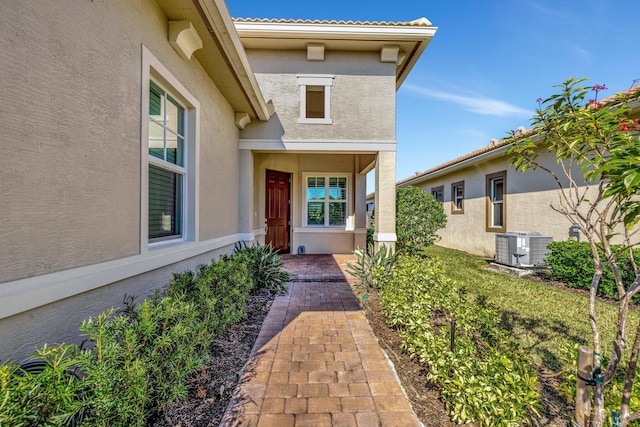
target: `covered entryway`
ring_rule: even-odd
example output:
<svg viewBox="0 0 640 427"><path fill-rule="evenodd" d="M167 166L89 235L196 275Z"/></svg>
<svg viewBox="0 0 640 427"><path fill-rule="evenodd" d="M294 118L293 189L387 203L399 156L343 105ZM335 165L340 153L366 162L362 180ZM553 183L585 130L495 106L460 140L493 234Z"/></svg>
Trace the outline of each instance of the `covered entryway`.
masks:
<svg viewBox="0 0 640 427"><path fill-rule="evenodd" d="M266 208L265 217L266 229L265 244L270 244L281 254L290 252L290 173L271 170L266 170Z"/></svg>

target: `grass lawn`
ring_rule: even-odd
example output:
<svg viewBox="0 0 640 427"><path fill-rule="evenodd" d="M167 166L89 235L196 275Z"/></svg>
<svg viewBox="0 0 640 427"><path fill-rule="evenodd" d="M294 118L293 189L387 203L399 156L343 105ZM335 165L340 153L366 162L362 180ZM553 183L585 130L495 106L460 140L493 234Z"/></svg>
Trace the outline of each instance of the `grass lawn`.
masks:
<svg viewBox="0 0 640 427"><path fill-rule="evenodd" d="M443 260L446 274L457 282L467 284L470 290L485 296L488 301L499 307L503 322L531 355L536 363L550 370L560 369L560 347L571 341L589 345L591 341L591 329L588 322L588 297L546 285L493 272L483 269L487 264L485 260L465 253L431 245L426 252ZM617 317L617 308L616 304L597 303L596 312L603 345L603 356L608 357L614 336ZM640 312L632 311L629 317L627 333L627 344L631 345L640 317Z"/></svg>

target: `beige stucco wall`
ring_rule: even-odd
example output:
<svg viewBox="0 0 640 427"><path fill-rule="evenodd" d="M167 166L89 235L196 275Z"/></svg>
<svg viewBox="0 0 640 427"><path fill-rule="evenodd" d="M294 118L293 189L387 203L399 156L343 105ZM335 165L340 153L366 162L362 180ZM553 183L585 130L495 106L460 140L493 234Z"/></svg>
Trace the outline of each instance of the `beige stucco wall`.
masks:
<svg viewBox="0 0 640 427"><path fill-rule="evenodd" d="M125 294L144 296L167 283L172 271L183 271L232 251L239 228L239 165L238 134L232 109L194 56L189 62L180 58L167 41L167 19L152 0L94 2L63 0L49 3L31 0L5 3L0 14L0 75L4 102L0 105L1 145L6 155L0 156L0 204L2 244L0 248L0 300L4 307L32 305L33 309L0 317L0 359L25 357L35 346L50 342L80 342L77 327L82 320L121 302ZM147 145L141 142L141 114L143 45L199 103L198 190L199 241L146 252L147 242L140 242L141 203L141 177L146 171L146 165L141 166L141 154ZM33 294L45 304L30 302Z"/></svg>
<svg viewBox="0 0 640 427"><path fill-rule="evenodd" d="M172 272L178 272L196 268L200 264L207 263L223 254L229 254L233 249L232 245L176 264L170 264L146 274L121 281L69 298L0 320L0 358L4 360L24 361L34 350L36 346L40 347L44 344L67 343L81 344L86 338L80 335L79 325L85 320L100 313L110 307L121 307L124 294L136 297L136 301L141 301L147 296L152 294L157 288L165 285Z"/></svg>
<svg viewBox="0 0 640 427"><path fill-rule="evenodd" d="M247 53L265 98L273 101L276 111L268 123L251 123L241 134L242 139L333 140L395 140L395 63L380 63L379 52L342 52L326 51L325 61L306 61L306 51L261 51L249 50ZM332 125L314 124L299 124L300 110L300 91L296 76L306 74L335 75L333 85L330 90L331 100L331 117L333 121Z"/></svg>
<svg viewBox="0 0 640 427"><path fill-rule="evenodd" d="M49 3L33 1L5 3L0 19L0 37L3 41L0 79L3 83L2 147L7 155L0 157L2 189L0 197L2 248L0 254L0 282L106 261L140 253L140 151L141 50L143 43L201 103L200 128L200 239L204 240L237 230L237 178L238 173L237 130L233 123L233 112L195 59L183 61L167 42L167 19L152 1L79 2L68 0Z"/></svg>
<svg viewBox="0 0 640 427"><path fill-rule="evenodd" d="M430 193L432 188L444 186L444 210L448 217L446 228L438 232L442 239L436 244L487 257L495 257L495 232L486 232L486 175L506 170L506 225L507 231L536 232L549 236L558 241L567 239L571 224L563 215L554 211L549 205L558 206L559 194L555 181L543 170L529 170L525 172L517 172L509 166L509 158L505 155L488 161L476 163L449 173L445 173L415 185ZM464 214L452 214L451 206L452 194L451 184L463 180L465 184ZM559 172L558 166L554 159L547 154L542 154L541 159L550 167ZM580 179L576 172L575 178Z"/></svg>
<svg viewBox="0 0 640 427"><path fill-rule="evenodd" d="M292 253L296 253L299 246L304 245L307 253L349 253L358 247L362 247L364 242L366 217L364 209L356 211L356 200L363 206L366 195L365 175L357 174L358 155L354 154L284 153L254 153L254 229L263 231L265 222L265 186L266 170L273 170L291 173L291 248ZM354 225L351 230L333 228L329 229L322 229L304 226L304 190L305 186L303 173L339 173L348 175L348 194L349 202L348 213Z"/></svg>

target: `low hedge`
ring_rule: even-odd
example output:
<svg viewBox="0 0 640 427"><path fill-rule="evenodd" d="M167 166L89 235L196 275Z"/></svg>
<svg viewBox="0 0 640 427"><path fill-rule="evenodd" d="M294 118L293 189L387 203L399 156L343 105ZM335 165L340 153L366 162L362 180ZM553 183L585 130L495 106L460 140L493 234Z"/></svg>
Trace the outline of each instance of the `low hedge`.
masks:
<svg viewBox="0 0 640 427"><path fill-rule="evenodd" d="M140 304L128 297L122 310L111 309L82 323L80 330L94 346L90 349L81 349L74 345L46 346L36 351L31 359L39 361L37 371L22 368L11 362L0 363L0 426L25 426L40 425L143 426L154 413L185 396L187 378L209 358L210 344L228 324L241 320L247 299L254 288L254 274L259 271L263 281L265 272L275 269L282 271L279 278L284 281L288 276L274 251L253 249L253 253L240 248L237 253L191 271L175 274L167 287ZM265 255L256 259L255 252ZM275 288L281 287L283 283L277 282Z"/></svg>
<svg viewBox="0 0 640 427"><path fill-rule="evenodd" d="M574 240L556 242L552 241L548 246L549 252L545 258L545 263L549 265L548 274L551 279L565 283L571 287L590 290L595 268L591 250L589 242L578 242ZM598 290L600 295L616 299L619 298L612 269L608 267L604 270ZM628 250L620 255L618 262L623 281L627 285L631 284L636 277ZM633 249L635 260L640 260L640 249ZM640 302L640 297L636 296L633 301L636 303Z"/></svg>
<svg viewBox="0 0 640 427"><path fill-rule="evenodd" d="M525 422L537 413L539 394L537 388L537 377L532 363L502 326L498 309L488 304L484 298L469 291L467 287L446 278L440 260L429 258L399 256L391 273L385 277L380 292L384 313L390 326L400 330L404 348L428 368L428 378L441 387L441 395L449 410L453 421L459 423L475 422L484 426L510 426ZM456 316L457 325L454 349L450 350L451 316Z"/></svg>

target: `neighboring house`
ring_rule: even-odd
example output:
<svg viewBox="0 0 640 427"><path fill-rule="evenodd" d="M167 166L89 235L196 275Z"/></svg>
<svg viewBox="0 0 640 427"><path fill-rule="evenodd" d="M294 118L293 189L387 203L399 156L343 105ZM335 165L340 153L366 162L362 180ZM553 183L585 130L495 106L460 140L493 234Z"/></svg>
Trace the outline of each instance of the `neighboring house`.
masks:
<svg viewBox="0 0 640 427"><path fill-rule="evenodd" d="M496 233L514 232L537 232L559 241L569 239L571 225L565 217L550 207L559 203L559 189L554 179L546 171L529 169L525 172L517 172L510 164L510 156L507 152L512 145L509 137L499 141L494 141L489 145L421 173L398 181L397 187L414 185L428 192L441 202L448 217L446 228L439 232L441 239L437 244L485 257L495 257ZM539 161L550 169L563 175L556 159L541 146ZM625 93L630 98L637 98L640 93L640 87L633 87ZM634 118L640 117L640 108L637 99L631 103ZM578 168L574 168L576 182L585 183ZM602 101L609 104L615 102L615 95ZM521 127L520 132L534 134L535 130L525 130Z"/></svg>
<svg viewBox="0 0 640 427"><path fill-rule="evenodd" d="M0 236L0 358L21 358L43 343L79 341L77 326L82 320L121 303L125 295L147 296L168 281L172 272L186 270L233 251L236 242L271 242L283 253L305 249L306 253L349 252L365 243L365 173L376 167L378 214L377 244L393 245L395 238L395 93L437 30L425 19L407 23L382 23L232 20L223 0L60 1L51 3L33 1L5 2L0 19L3 144Z"/></svg>

